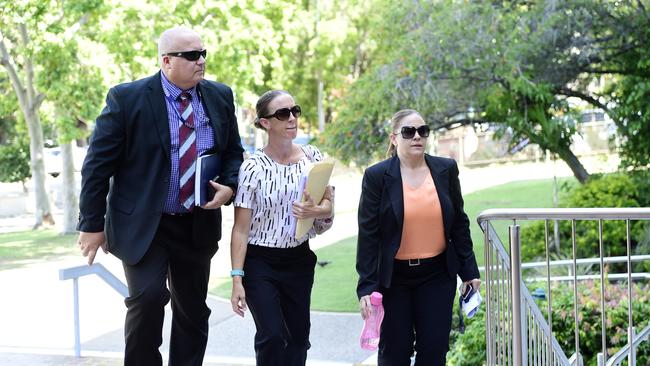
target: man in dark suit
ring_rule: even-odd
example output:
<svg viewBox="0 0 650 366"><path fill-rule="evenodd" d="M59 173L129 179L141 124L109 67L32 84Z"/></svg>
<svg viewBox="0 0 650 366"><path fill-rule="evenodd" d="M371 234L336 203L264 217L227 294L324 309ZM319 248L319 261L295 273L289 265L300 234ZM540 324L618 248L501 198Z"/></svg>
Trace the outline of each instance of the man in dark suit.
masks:
<svg viewBox="0 0 650 366"><path fill-rule="evenodd" d="M122 260L129 289L125 327L125 365L162 365L160 348L165 305L171 300L173 314L168 365L201 365L207 342L210 310L205 303L211 260L217 249L221 233L221 206L230 202L236 189L238 173L243 157L231 89L224 84L203 80L206 54L199 35L187 28L179 27L162 32L158 46L161 71L153 76L113 87L108 93L105 107L97 120L83 168L79 224L79 247L91 265L99 248L111 253ZM194 162L197 156L215 152L221 157L221 172L216 182L211 182L215 197L202 207L194 206Z"/></svg>

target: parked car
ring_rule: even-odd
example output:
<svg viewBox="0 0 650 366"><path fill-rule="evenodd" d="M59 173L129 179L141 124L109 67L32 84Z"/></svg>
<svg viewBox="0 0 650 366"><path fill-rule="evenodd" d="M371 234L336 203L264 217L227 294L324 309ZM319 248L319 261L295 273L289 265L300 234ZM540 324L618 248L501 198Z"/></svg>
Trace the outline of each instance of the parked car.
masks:
<svg viewBox="0 0 650 366"><path fill-rule="evenodd" d="M55 147L43 148L44 154L44 160L45 172L56 178L61 173L63 165L61 153L61 147ZM87 152L86 148L79 147L73 146L73 162L75 171L80 171Z"/></svg>

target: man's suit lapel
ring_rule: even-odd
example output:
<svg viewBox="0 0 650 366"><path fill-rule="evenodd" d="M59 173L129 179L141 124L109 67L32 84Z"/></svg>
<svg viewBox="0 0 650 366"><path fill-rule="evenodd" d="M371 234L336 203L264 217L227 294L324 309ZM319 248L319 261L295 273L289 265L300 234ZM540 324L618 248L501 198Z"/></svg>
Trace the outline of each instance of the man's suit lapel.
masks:
<svg viewBox="0 0 650 366"><path fill-rule="evenodd" d="M391 204L398 226L399 233L401 234L403 226L404 212L403 190L399 158L395 155L390 161L384 177L385 185L389 195Z"/></svg>
<svg viewBox="0 0 650 366"><path fill-rule="evenodd" d="M147 97L151 111L151 115L166 156L169 161L171 161L170 154L171 146L171 142L169 122L165 100L165 95L162 86L160 72L150 78L148 93Z"/></svg>
<svg viewBox="0 0 650 366"><path fill-rule="evenodd" d="M449 172L447 167L441 164L439 159L429 155L425 155L426 161L431 173L436 189L441 207L443 218L443 223L446 235L446 237L449 237L450 229L449 225L452 221L450 215L453 211L451 205L452 203L449 194L450 190L449 183Z"/></svg>
<svg viewBox="0 0 650 366"><path fill-rule="evenodd" d="M221 101L221 96L219 95L214 87L209 87L206 81L201 81L197 86L197 90L200 96L203 107L210 121L214 137L214 144L215 148L224 144L222 140L223 136L219 133L218 134L220 120L217 117L221 115L216 109L216 103L213 101Z"/></svg>

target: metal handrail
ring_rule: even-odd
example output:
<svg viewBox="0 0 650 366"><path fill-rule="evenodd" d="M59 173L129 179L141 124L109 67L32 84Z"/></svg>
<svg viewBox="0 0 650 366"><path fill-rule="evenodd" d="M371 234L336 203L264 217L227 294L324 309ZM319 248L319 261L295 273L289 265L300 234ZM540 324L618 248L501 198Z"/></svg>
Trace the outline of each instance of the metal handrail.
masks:
<svg viewBox="0 0 650 366"><path fill-rule="evenodd" d="M604 257L603 260L604 263L623 263L627 262L627 256L615 256L613 257ZM543 267L546 266L546 262L528 262L526 263L522 263L521 268L523 269ZM600 259L596 258L581 258L576 260L576 264L600 264ZM570 265L574 262L571 260L556 260L554 261L550 261L550 266L555 266ZM633 262L640 261L650 260L650 255L634 255L630 257Z"/></svg>
<svg viewBox="0 0 650 366"><path fill-rule="evenodd" d="M497 281L501 282L509 288L518 288L521 296L522 307L528 312L534 321L534 325L545 334L551 334L546 342L547 352L544 356L548 364L554 365L558 364L565 365L570 365L570 363L556 339L551 333L551 328L548 322L545 322L543 316L531 294L522 281L519 286L512 286L513 282L503 278L498 278ZM483 224L483 229L493 245L491 246L500 262L503 272L510 272L511 264L510 258L492 225L487 222ZM506 330L505 334L501 334L501 347L508 347L504 350L509 354L512 354L511 343L502 338L510 338L520 340L525 343L528 338L527 332L521 332L517 335ZM490 287L486 285L486 320L488 323L493 322L489 315L492 313L499 313L499 311L491 309L494 305L490 295ZM488 342L488 359L492 356L493 348ZM492 279L489 273L485 271L486 283ZM502 360L503 362L496 362L496 364L510 364L510 360ZM493 328L487 323L487 333L493 332ZM500 318L508 314L500 314L495 317ZM512 310L509 306L504 312L509 312ZM525 358L522 353L521 362L524 362ZM517 319L525 319L527 317L523 316ZM491 262L486 259L486 264ZM496 319L498 324L499 319Z"/></svg>
<svg viewBox="0 0 650 366"><path fill-rule="evenodd" d="M621 364L625 359L627 355L630 351L630 345L629 343L624 346L615 354L611 356L606 365L609 366L617 366ZM646 340L650 335L650 325L649 325L637 335L634 339L633 343L633 347L638 347L642 341Z"/></svg>
<svg viewBox="0 0 650 366"><path fill-rule="evenodd" d="M612 257L603 257L603 263L623 263L627 262L627 256L616 256ZM522 269L527 269L544 267L548 264L545 262L528 262L520 264ZM601 259L594 258L581 258L576 260L576 264L599 264ZM550 267L559 266L572 265L573 261L571 260L557 260L548 262ZM634 255L630 258L634 262L650 260L650 255ZM478 271L482 272L485 270L484 266L480 266Z"/></svg>
<svg viewBox="0 0 650 366"><path fill-rule="evenodd" d="M488 365L501 364L500 360L505 358L506 363L519 366L533 360L536 365L540 359L542 364L569 365L564 352L560 349L558 354L555 349L556 341L550 326L551 318L551 300L549 291L548 310L548 320L544 319L536 304L526 300L530 295L521 278L522 264L520 259L519 228L516 220L545 220L546 262L530 263L525 267L546 266L548 287L551 283L548 238L548 224L550 220L571 220L571 236L573 259L552 265L571 265L574 299L577 299L577 281L580 279L576 270L578 264L600 264L601 293L604 285L604 262L627 262L628 296L631 300L632 262L630 224L630 220L650 220L650 208L593 208L527 209L491 209L483 211L477 218L480 227L484 230L485 240L487 331ZM598 259L592 260L577 259L576 232L576 220L598 220L600 255ZM626 224L626 245L627 253L626 257L603 258L603 243L602 224L603 220L624 220ZM510 251L508 254L489 222L493 220L513 220L509 231ZM630 365L634 364L634 350L641 339L634 337L631 302L628 305L628 345L627 349ZM577 323L575 326L575 355L572 362L581 363ZM605 332L603 327L603 360L607 361L606 357ZM574 318L578 319L578 301L574 301ZM605 313L605 306L601 304L603 317ZM527 347L534 348L529 356ZM509 319L503 321L504 314ZM490 298L496 295L496 301ZM640 256L645 260L648 256Z"/></svg>
<svg viewBox="0 0 650 366"><path fill-rule="evenodd" d="M66 280L73 279L74 329L74 351L77 358L81 357L80 332L79 307L79 292L78 279L81 277L94 274L98 276L112 288L124 297L128 297L128 287L118 278L109 271L100 263L95 263L90 266L86 265L67 268L59 270L59 280Z"/></svg>
<svg viewBox="0 0 650 366"><path fill-rule="evenodd" d="M641 220L650 219L650 208L515 208L511 209L488 209L481 212L477 218L479 225L486 221L499 220L540 220L544 219L557 220L596 220L600 219L615 220Z"/></svg>

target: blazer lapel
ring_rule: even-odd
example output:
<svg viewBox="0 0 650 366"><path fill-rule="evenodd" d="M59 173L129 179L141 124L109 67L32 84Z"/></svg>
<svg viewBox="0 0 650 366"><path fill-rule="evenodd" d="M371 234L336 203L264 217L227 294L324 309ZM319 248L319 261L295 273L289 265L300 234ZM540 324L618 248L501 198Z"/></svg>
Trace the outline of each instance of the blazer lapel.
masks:
<svg viewBox="0 0 650 366"><path fill-rule="evenodd" d="M399 158L395 155L391 160L388 168L384 176L385 186L389 196L391 205L397 222L400 236L403 228L404 211L403 190L401 175Z"/></svg>
<svg viewBox="0 0 650 366"><path fill-rule="evenodd" d="M151 111L151 115L166 156L169 161L171 161L170 155L171 143L169 121L165 99L165 95L162 86L160 72L158 72L155 76L151 77L149 84L149 88L147 97Z"/></svg>
<svg viewBox="0 0 650 366"><path fill-rule="evenodd" d="M449 193L450 192L449 181L449 175L448 168L443 165L434 157L429 155L425 155L426 162L430 170L434 182L441 207L446 238L449 238L450 230L450 224L453 220L449 215L453 213L453 209Z"/></svg>

